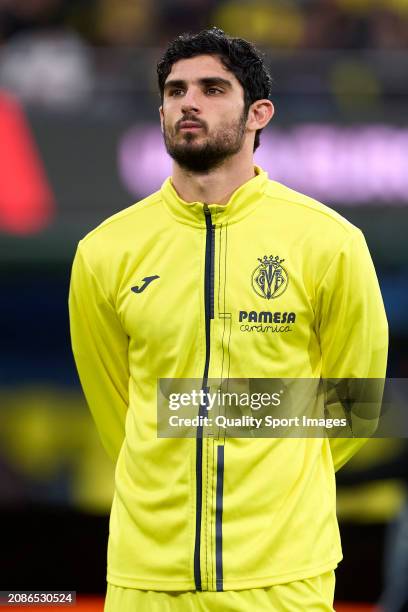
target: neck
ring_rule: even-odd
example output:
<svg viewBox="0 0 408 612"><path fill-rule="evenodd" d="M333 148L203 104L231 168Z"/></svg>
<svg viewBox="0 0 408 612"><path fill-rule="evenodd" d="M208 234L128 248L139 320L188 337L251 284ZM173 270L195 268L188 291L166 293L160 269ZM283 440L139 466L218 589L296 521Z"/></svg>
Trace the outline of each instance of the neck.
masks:
<svg viewBox="0 0 408 612"><path fill-rule="evenodd" d="M173 164L172 183L179 196L186 202L199 202L223 205L227 203L233 192L246 182L255 176L253 157L252 155L240 156L239 154L228 159L220 166L204 174L199 174L183 169L175 161Z"/></svg>

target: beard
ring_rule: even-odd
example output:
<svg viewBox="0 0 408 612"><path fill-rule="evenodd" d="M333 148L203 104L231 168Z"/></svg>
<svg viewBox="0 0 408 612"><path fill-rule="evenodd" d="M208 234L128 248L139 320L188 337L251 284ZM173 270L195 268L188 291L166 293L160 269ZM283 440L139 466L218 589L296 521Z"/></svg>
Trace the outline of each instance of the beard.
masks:
<svg viewBox="0 0 408 612"><path fill-rule="evenodd" d="M168 127L164 121L164 140L167 152L179 166L188 171L195 173L206 173L220 166L227 159L240 151L244 142L245 128L247 114L245 110L238 119L227 124L220 128L214 134L210 134L206 123L194 116L186 115L172 127ZM193 132L181 133L180 139L179 122L190 121L199 122L202 127L200 136ZM199 138L203 139L201 143L197 142Z"/></svg>

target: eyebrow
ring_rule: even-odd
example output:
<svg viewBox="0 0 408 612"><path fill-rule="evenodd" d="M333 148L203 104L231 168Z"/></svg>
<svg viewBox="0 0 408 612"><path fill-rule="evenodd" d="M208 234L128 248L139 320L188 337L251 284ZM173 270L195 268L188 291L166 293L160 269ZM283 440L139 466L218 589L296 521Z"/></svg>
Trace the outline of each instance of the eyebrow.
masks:
<svg viewBox="0 0 408 612"><path fill-rule="evenodd" d="M213 77L206 77L196 80L201 85L207 85L205 86L214 85L218 85L223 86L229 89L233 88L232 87L232 83L227 79L221 77L215 76ZM179 79L174 79L166 82L164 86L164 90L174 87L185 87L187 83L185 80Z"/></svg>

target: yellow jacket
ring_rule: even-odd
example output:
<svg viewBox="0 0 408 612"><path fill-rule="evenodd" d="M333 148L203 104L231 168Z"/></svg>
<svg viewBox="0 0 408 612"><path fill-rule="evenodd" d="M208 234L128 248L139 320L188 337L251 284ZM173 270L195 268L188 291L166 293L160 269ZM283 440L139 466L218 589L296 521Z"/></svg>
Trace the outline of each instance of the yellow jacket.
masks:
<svg viewBox="0 0 408 612"><path fill-rule="evenodd" d="M387 322L375 272L362 233L333 210L272 180L258 167L256 176L237 189L225 206L182 201L168 178L157 193L109 218L80 242L72 270L70 305L72 344L81 382L105 449L116 463L115 490L110 521L107 582L120 586L154 590L226 590L259 587L312 577L336 567L342 556L335 506L335 473L358 449L365 440L314 438L271 439L157 438L156 387L158 378L320 378L384 377L388 342ZM274 259L275 276L268 278L262 262Z"/></svg>

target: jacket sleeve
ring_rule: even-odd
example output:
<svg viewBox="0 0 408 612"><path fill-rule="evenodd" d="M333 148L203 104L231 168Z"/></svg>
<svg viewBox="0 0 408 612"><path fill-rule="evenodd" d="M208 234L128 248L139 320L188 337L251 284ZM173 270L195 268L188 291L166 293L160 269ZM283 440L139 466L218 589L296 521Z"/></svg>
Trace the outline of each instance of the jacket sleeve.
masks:
<svg viewBox="0 0 408 612"><path fill-rule="evenodd" d="M348 379L384 379L386 372L388 341L388 327L383 303L374 267L363 234L354 227L351 234L330 263L317 292L317 320L322 359L322 379L343 379L345 389L354 383ZM349 437L329 438L335 470L341 468L367 440L365 436L374 434L377 424L383 384L373 381L372 388L380 388L377 401L372 404L372 415L366 413L371 408L369 403L364 404L366 412L360 420L359 410L351 408L351 413ZM331 416L345 416L344 406L336 406L341 409L336 412L335 400L332 405L327 406Z"/></svg>
<svg viewBox="0 0 408 612"><path fill-rule="evenodd" d="M125 422L128 405L129 368L128 363L128 337L124 331L114 308L106 296L97 278L86 261L79 246L74 260L71 277L69 300L70 324L72 348L82 387L103 444L110 457L116 462L125 436Z"/></svg>

